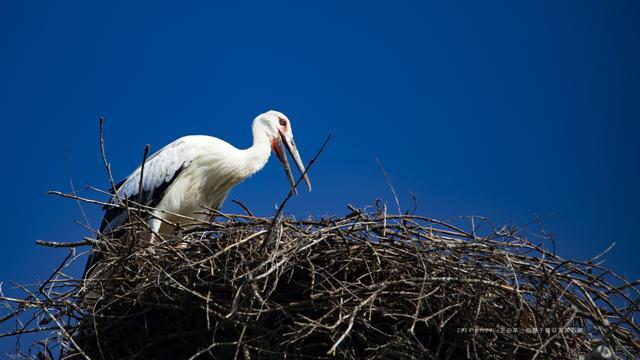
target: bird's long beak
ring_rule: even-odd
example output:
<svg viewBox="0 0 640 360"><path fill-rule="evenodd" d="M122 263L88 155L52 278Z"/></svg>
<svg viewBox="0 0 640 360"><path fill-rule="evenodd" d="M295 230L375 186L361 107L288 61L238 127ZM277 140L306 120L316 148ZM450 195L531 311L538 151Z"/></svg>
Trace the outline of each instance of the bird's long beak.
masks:
<svg viewBox="0 0 640 360"><path fill-rule="evenodd" d="M295 181L285 151L285 147L293 159L300 173L305 175L303 177L307 185L309 191L311 191L311 184L309 179L305 172L305 168L294 141L293 137L289 137L281 132L279 132L279 138L272 141L273 148L284 169L290 184L295 193Z"/></svg>

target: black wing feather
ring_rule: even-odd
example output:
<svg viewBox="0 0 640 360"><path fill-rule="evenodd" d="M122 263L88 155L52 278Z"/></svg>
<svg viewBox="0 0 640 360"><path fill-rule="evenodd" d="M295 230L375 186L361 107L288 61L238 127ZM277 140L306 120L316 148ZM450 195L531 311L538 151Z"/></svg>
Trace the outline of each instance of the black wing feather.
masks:
<svg viewBox="0 0 640 360"><path fill-rule="evenodd" d="M127 222L129 217L127 209L122 207L108 206L103 206L105 211L100 228L101 235L105 228L115 220L119 223L116 228L108 232L109 238L119 238L123 236L125 231L117 228ZM185 169L184 165L178 169L170 180L162 183L157 188L143 191L142 196L138 199L143 199L143 204L154 208L160 201L164 193L180 174ZM94 247L87 260L83 273L83 280L93 267L104 258L103 252ZM116 189L119 189L127 179L125 179L116 185ZM137 194L133 194L124 200L129 200L134 197L137 197Z"/></svg>
<svg viewBox="0 0 640 360"><path fill-rule="evenodd" d="M121 200L131 200L146 206L154 207L158 205L167 190L191 162L194 156L194 147L190 146L188 141L189 137L183 137L166 146L150 156L146 161L143 174L140 167L129 176L115 186L116 195L111 188L112 197L109 202L113 204L119 204ZM116 206L105 206L103 218L100 227L100 233L108 238L121 238L125 230L118 229L128 222L129 216L127 209ZM90 270L103 256L99 249L94 248L89 257L84 273L84 279ZM141 189L140 176L144 175Z"/></svg>

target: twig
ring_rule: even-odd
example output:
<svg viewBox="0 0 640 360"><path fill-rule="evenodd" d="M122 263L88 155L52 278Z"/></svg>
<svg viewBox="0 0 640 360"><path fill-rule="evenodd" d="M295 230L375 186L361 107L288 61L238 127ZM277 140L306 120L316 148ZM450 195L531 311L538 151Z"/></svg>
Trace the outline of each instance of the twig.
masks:
<svg viewBox="0 0 640 360"><path fill-rule="evenodd" d="M4 294L0 285L0 332L19 338L23 333L47 339L45 349L70 346L69 356L81 357L73 342L90 358L188 358L193 355L254 358L338 356L342 358L493 358L518 357L579 358L601 343L607 343L621 358L638 358L640 353L638 317L640 302L640 281L628 281L594 261L579 261L562 258L544 247L545 235L527 240L519 229L499 227L479 216L455 218L453 222L406 214L391 214L382 202L376 207L360 209L349 205L345 216L298 220L278 216L278 220L241 214L224 214L208 208L202 213L222 217L226 220L212 223L195 220L178 233L132 247L126 242L99 241L89 237L75 243L36 241L42 246L71 248L100 243L105 256L93 278L81 282L65 273L80 256L71 252L44 282L32 285L13 284L12 294ZM134 221L125 228L130 234L148 231L146 221ZM147 208L131 201L114 206ZM50 334L54 317L65 331L56 325L56 334ZM79 201L90 200L74 195L62 194ZM277 235L263 241L270 230Z"/></svg>
<svg viewBox="0 0 640 360"><path fill-rule="evenodd" d="M395 191L395 189L381 162L378 158L375 159L385 179L385 181L389 187L391 191L395 201L398 210L398 214L402 214L401 208L400 205L399 200Z"/></svg>
<svg viewBox="0 0 640 360"><path fill-rule="evenodd" d="M333 135L329 134L318 151L310 161L306 167L305 170L299 177L292 188L288 192L287 196L283 200L278 207L276 212L273 218L274 218L273 222L275 223L276 219L279 217L283 210L285 205L295 192L295 189L304 178L304 176L308 173L315 162L320 155L322 153L329 142L332 136Z"/></svg>
<svg viewBox="0 0 640 360"><path fill-rule="evenodd" d="M102 115L99 119L99 141L102 160L107 173L110 185L114 195L117 197L117 193L116 184L113 178L111 170L111 166L107 159L106 154L103 133L104 122L104 118Z"/></svg>
<svg viewBox="0 0 640 360"><path fill-rule="evenodd" d="M244 205L244 204L237 200L233 199L231 201L242 208L249 216L254 217L254 215L249 209L249 208Z"/></svg>
<svg viewBox="0 0 640 360"><path fill-rule="evenodd" d="M277 221L282 213L284 207L290 198L291 198L300 182L302 181L320 155L322 153L329 142L332 136L330 133L314 156L310 161L306 167L304 172L300 175L294 185L288 192L286 196L283 200L278 207L270 225L269 230L262 243L261 249L269 239Z"/></svg>
<svg viewBox="0 0 640 360"><path fill-rule="evenodd" d="M143 193L144 171L147 158L150 148L150 144L146 144L144 148L143 158L140 169L140 178L138 192L138 203L142 204L143 202Z"/></svg>
<svg viewBox="0 0 640 360"><path fill-rule="evenodd" d="M76 247L89 245L93 245L95 243L90 241L86 240L74 242L57 242L41 240L36 240L35 244L42 246L58 248L63 247Z"/></svg>

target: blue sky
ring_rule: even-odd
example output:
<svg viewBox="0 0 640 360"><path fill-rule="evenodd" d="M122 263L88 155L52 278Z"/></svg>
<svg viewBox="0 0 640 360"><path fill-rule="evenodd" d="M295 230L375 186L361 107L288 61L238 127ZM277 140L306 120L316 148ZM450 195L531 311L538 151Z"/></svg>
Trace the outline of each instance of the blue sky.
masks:
<svg viewBox="0 0 640 360"><path fill-rule="evenodd" d="M66 252L34 246L34 240L75 241L87 233L72 221L84 221L76 203L44 195L50 189L70 191L70 178L79 189L88 184L107 188L97 144L98 116L105 115L107 149L115 177L125 177L140 161L145 143L155 150L185 134L207 134L220 137L241 148L251 145L250 121L259 113L275 108L289 115L303 158L309 159L330 132L335 137L310 174L315 190L302 193L288 204L287 213L299 216L345 215L347 202L359 206L373 203L376 197L392 198L374 159L382 161L406 209L412 207L410 191L416 193L420 214L445 219L462 215L484 215L499 223L524 224L537 215L545 218L546 230L557 234L558 251L568 257L584 259L617 242L607 259L607 265L633 279L640 277L636 260L639 249L636 232L640 211L640 146L638 142L640 111L640 3L633 1L584 1L356 2L240 2L222 7L206 1L175 4L156 2L31 2L5 1L0 4L0 116L3 126L2 213L5 223L0 260L0 279L30 283L45 278ZM258 215L269 216L287 191L286 178L273 158L265 169L233 190L230 198L241 200ZM99 209L85 208L92 225L99 225ZM222 210L239 211L230 201Z"/></svg>

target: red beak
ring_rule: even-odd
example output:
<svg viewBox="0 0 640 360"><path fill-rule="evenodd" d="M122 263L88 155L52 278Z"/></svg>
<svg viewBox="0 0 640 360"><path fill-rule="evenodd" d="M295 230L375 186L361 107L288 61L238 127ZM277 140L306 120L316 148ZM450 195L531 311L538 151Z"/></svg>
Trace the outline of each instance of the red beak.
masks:
<svg viewBox="0 0 640 360"><path fill-rule="evenodd" d="M272 138L271 141L272 148L277 157L280 162L282 162L283 156L285 156L285 154L281 154L281 148L282 147L278 146L277 140L274 138Z"/></svg>

